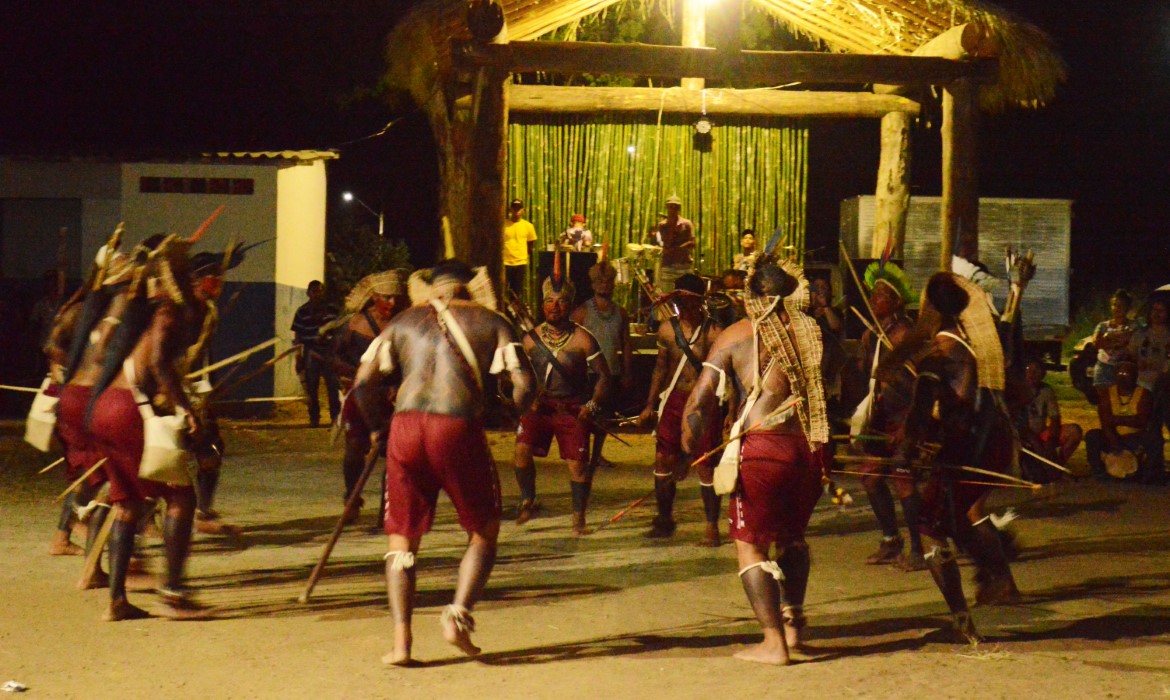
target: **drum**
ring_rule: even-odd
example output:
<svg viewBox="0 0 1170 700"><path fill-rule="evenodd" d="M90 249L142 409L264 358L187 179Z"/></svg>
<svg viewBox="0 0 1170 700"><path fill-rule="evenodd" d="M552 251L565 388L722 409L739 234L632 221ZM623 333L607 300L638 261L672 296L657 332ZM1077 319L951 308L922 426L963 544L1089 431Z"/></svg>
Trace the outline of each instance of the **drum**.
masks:
<svg viewBox="0 0 1170 700"><path fill-rule="evenodd" d="M629 258L620 258L613 261L616 272L615 284L630 284L634 281L633 270L633 261Z"/></svg>

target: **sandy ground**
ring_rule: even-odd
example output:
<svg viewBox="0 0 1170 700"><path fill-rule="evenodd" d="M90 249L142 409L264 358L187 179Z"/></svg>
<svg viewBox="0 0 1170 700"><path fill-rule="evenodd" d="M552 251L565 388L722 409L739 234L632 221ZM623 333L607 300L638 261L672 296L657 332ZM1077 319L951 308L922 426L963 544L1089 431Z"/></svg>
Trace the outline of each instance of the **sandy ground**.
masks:
<svg viewBox="0 0 1170 700"><path fill-rule="evenodd" d="M1014 571L1026 599L1019 606L975 609L976 622L989 641L975 648L946 643L937 631L946 621L946 607L928 575L862 565L878 536L859 484L844 479L858 504L840 511L823 498L810 527L814 561L807 609L811 625L811 652L784 669L737 662L731 654L758 639L758 630L735 574L733 548L696 548L703 525L696 482L681 486L676 513L682 524L671 542L643 539L653 508L645 507L600 533L582 539L570 536L567 474L557 463L541 462L538 478L546 513L523 527L504 523L498 566L476 615L484 656L470 661L441 641L436 617L450 596L464 537L445 498L420 558L414 651L421 668L383 668L391 632L381 574L384 537L366 532L376 519L371 509L343 537L309 606L295 601L340 510L340 450L327 445L327 432L287 424L235 424L227 430L229 449L217 505L242 531L238 537L198 536L188 570L202 600L218 607L216 620L182 623L159 618L114 624L99 622L108 593L73 589L82 560L45 554L57 512L49 502L62 487L61 477L34 475L50 459L27 448L9 432L0 448L0 680L18 680L42 698L520 698L749 697L794 692L805 698L1145 698L1170 697L1170 531L1167 527L1170 491L1081 481L1030 492L1003 491L997 503L1017 505L1025 551ZM603 520L649 490L650 437L637 434L630 449L613 443L606 452L618 466L598 473L590 520ZM516 501L510 468L511 435L495 432L489 437L500 465L506 505ZM131 599L154 610L154 597L139 580ZM161 566L161 545L146 541L154 568ZM376 484L366 496L376 502Z"/></svg>

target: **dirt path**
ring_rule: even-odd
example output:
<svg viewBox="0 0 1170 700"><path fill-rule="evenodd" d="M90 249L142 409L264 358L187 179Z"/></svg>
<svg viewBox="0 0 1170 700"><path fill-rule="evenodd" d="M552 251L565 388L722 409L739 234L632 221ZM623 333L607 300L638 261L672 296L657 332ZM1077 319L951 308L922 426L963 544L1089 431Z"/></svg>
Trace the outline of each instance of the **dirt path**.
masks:
<svg viewBox="0 0 1170 700"><path fill-rule="evenodd" d="M60 478L34 476L49 460L6 436L0 450L0 681L15 679L30 687L29 698L519 698L744 697L796 692L800 697L1061 698L1170 698L1170 491L1079 482L1046 488L1042 493L1004 492L999 503L1015 503L1024 517L1019 526L1026 550L1014 573L1026 597L1022 606L975 610L976 623L991 641L974 649L946 644L935 631L945 622L945 606L928 575L860 564L876 543L875 525L858 484L844 481L859 504L842 512L822 500L810 527L814 561L808 604L813 652L788 668L755 667L730 656L759 635L735 573L733 548L699 549L702 513L695 481L680 486L677 515L682 524L672 542L643 540L653 508L646 507L598 535L577 539L569 534L567 473L550 462L539 465L539 487L547 510L526 526L503 525L499 563L476 615L484 656L476 662L460 657L440 639L436 616L451 592L464 538L445 499L434 532L423 540L414 651L423 667L403 670L380 666L391 633L381 573L384 538L366 532L375 519L370 508L343 538L310 606L295 601L340 508L340 453L327 446L327 431L238 425L228 430L229 451L218 506L243 532L236 538L199 536L188 571L203 600L219 607L219 619L181 624L160 619L113 624L99 622L107 591L74 591L80 558L45 555L56 514L49 501L63 487ZM616 467L598 474L590 519L596 523L650 490L646 460L652 449L648 436L633 436L634 448L606 447ZM511 435L492 434L507 504L516 501L510 464ZM132 591L131 598L152 609L152 594ZM147 550L160 566L160 543L149 540ZM370 484L366 502L377 502L376 484Z"/></svg>

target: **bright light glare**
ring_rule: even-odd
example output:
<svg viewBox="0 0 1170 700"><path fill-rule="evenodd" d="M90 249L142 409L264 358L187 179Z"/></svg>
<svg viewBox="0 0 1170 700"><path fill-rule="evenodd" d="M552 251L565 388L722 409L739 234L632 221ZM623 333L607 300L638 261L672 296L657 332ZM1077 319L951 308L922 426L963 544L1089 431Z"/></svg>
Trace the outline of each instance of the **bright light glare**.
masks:
<svg viewBox="0 0 1170 700"><path fill-rule="evenodd" d="M346 191L348 192L343 192L342 197L345 202L350 202L354 199L354 195L350 192Z"/></svg>
<svg viewBox="0 0 1170 700"><path fill-rule="evenodd" d="M635 146L631 144L631 145L627 146L627 152L631 155L635 154L636 150Z"/></svg>

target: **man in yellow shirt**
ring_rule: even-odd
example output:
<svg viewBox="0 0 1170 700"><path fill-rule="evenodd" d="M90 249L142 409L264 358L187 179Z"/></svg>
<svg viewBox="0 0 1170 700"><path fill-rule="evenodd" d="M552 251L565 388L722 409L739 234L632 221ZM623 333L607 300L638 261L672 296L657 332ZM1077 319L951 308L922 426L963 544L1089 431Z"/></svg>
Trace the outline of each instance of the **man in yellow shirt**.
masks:
<svg viewBox="0 0 1170 700"><path fill-rule="evenodd" d="M520 297L524 295L527 267L537 235L532 224L523 218L525 210L523 200L513 199L509 208L509 220L504 229L503 246L503 260L507 287Z"/></svg>

